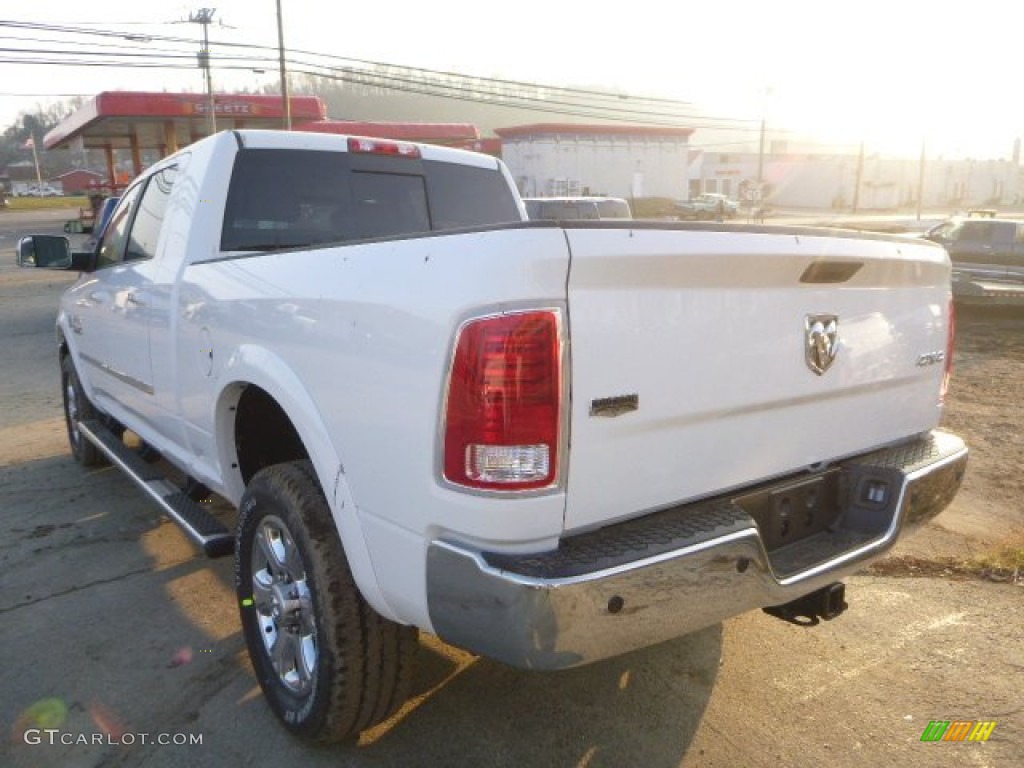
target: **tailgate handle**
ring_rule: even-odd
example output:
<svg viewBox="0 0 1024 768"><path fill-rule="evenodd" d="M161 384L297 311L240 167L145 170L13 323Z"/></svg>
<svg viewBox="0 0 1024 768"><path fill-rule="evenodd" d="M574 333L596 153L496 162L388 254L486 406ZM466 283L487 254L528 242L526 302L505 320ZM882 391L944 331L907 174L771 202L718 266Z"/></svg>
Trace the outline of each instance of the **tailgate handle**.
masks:
<svg viewBox="0 0 1024 768"><path fill-rule="evenodd" d="M802 274L800 279L800 283L823 284L833 284L846 282L854 276L863 266L863 262L837 261L822 260L811 263Z"/></svg>

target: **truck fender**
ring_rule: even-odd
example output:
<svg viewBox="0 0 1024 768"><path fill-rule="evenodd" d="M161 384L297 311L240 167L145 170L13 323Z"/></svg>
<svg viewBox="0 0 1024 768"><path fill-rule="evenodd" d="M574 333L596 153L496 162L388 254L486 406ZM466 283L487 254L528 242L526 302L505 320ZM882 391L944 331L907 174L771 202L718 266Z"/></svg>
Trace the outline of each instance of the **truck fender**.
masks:
<svg viewBox="0 0 1024 768"><path fill-rule="evenodd" d="M380 615L395 621L402 621L387 603L379 587L353 497L345 476L342 458L332 441L314 402L300 379L284 360L265 348L248 344L240 347L232 354L221 373L222 387L215 400L213 420L216 432L216 447L226 486L237 503L244 489L234 445L234 407L239 401L246 386L255 385L270 395L290 420L309 456L327 500L354 579L364 598Z"/></svg>
<svg viewBox="0 0 1024 768"><path fill-rule="evenodd" d="M83 375L83 367L77 342L75 338L75 330L66 312L61 308L56 319L55 331L58 357L64 354L61 350L66 350L66 354L71 357L72 362L79 374L80 383L87 398L95 405L97 398L97 394L92 384L92 377Z"/></svg>

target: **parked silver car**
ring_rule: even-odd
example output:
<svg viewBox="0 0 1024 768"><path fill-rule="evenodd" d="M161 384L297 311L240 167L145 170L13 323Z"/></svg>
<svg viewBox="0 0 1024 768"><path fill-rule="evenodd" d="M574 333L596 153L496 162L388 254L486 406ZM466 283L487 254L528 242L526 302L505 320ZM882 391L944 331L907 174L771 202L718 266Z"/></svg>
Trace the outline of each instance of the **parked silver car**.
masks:
<svg viewBox="0 0 1024 768"><path fill-rule="evenodd" d="M689 200L675 202L674 212L677 217L685 219L708 220L734 218L739 210L739 203L723 194L715 193L704 193Z"/></svg>

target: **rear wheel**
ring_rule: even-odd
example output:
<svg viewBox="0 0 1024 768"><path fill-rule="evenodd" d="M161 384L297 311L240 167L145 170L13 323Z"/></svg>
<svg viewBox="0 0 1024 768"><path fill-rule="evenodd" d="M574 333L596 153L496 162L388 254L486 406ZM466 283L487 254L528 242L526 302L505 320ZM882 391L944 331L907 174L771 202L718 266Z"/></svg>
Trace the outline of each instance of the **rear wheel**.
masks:
<svg viewBox="0 0 1024 768"><path fill-rule="evenodd" d="M79 422L97 418L97 413L85 395L70 355L65 355L61 360L61 378L64 413L69 442L74 459L84 467L93 467L101 464L105 461L102 453L84 437L79 428Z"/></svg>
<svg viewBox="0 0 1024 768"><path fill-rule="evenodd" d="M236 581L243 631L257 679L273 711L294 734L317 741L332 742L350 739L393 714L408 696L417 644L417 629L392 622L378 615L363 599L351 575L330 511L309 462L295 462L271 466L255 474L242 499L236 546Z"/></svg>

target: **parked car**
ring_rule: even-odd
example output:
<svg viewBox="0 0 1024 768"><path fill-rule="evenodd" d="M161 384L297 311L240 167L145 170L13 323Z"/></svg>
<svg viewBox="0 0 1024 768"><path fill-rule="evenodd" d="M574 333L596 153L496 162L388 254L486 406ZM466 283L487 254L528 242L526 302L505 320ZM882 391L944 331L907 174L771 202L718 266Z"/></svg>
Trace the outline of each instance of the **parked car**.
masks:
<svg viewBox="0 0 1024 768"><path fill-rule="evenodd" d="M627 201L623 198L600 196L575 196L573 197L524 198L528 216L532 220L567 220L590 219L632 219L632 213Z"/></svg>
<svg viewBox="0 0 1024 768"><path fill-rule="evenodd" d="M965 301L980 301L986 303L1024 303L1024 220L1000 219L988 214L983 217L953 217L928 230L923 237L946 247L953 264L953 290L955 298Z"/></svg>
<svg viewBox="0 0 1024 768"><path fill-rule="evenodd" d="M712 220L718 218L734 218L739 212L739 203L722 194L714 193L705 193L688 200L675 202L675 213L679 218Z"/></svg>
<svg viewBox="0 0 1024 768"><path fill-rule="evenodd" d="M617 197L597 196L579 198L585 201L591 201L597 205L599 213L601 219L632 219L633 217L629 204L625 199Z"/></svg>
<svg viewBox="0 0 1024 768"><path fill-rule="evenodd" d="M57 189L47 184L40 185L32 184L22 190L16 196L39 197L47 197L60 196L61 192Z"/></svg>

